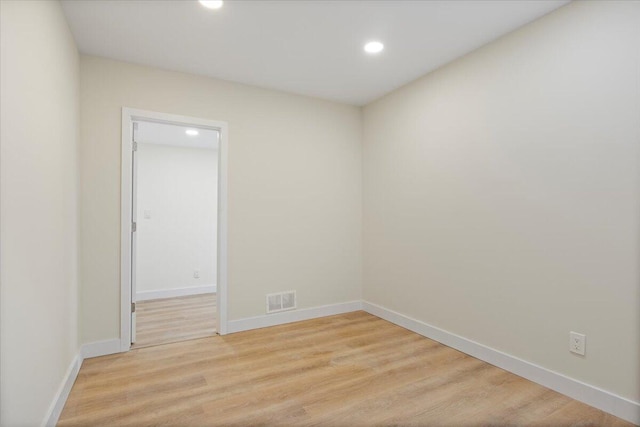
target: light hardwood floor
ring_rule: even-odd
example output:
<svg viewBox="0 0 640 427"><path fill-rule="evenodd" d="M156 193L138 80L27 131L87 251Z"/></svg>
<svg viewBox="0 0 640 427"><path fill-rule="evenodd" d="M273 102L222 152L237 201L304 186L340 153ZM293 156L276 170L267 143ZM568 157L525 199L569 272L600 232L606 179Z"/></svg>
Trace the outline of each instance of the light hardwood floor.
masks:
<svg viewBox="0 0 640 427"><path fill-rule="evenodd" d="M400 426L450 425L629 426L626 422L512 374L363 312L346 314L240 333L135 350L126 353L85 360L60 419L59 426L143 426L147 425L306 426Z"/></svg>
<svg viewBox="0 0 640 427"><path fill-rule="evenodd" d="M132 348L139 348L211 336L216 335L216 294L210 293L198 295L154 300L136 302L137 323L136 330L137 339Z"/></svg>

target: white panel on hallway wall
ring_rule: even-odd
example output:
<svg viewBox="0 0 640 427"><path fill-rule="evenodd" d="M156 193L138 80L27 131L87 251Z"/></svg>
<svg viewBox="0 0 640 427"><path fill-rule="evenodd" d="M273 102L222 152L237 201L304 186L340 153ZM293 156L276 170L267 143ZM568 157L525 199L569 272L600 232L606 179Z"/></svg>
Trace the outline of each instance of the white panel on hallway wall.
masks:
<svg viewBox="0 0 640 427"><path fill-rule="evenodd" d="M138 197L137 202L137 232L136 287L137 295L143 299L160 298L210 292L216 285L217 181L218 152L213 149L179 147L142 143L138 145L137 158Z"/></svg>

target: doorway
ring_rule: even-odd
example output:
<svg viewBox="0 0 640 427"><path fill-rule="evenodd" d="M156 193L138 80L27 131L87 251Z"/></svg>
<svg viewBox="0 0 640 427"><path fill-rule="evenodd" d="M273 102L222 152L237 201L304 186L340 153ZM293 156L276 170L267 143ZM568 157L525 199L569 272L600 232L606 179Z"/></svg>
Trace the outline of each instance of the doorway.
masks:
<svg viewBox="0 0 640 427"><path fill-rule="evenodd" d="M132 325L132 346L137 348L211 336L216 333L215 317L217 214L217 180L219 132L215 130L138 120L134 121L133 180L133 220L135 227L132 238L132 297L135 303L134 321Z"/></svg>
<svg viewBox="0 0 640 427"><path fill-rule="evenodd" d="M122 255L122 276L121 351L226 333L226 123L124 108L123 112Z"/></svg>

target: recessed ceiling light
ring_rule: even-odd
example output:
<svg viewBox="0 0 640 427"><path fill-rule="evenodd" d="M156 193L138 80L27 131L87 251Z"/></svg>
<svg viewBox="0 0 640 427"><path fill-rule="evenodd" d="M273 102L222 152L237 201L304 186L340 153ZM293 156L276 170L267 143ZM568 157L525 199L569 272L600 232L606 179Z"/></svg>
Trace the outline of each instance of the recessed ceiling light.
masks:
<svg viewBox="0 0 640 427"><path fill-rule="evenodd" d="M218 9L222 7L223 5L223 0L200 0L200 3L205 7L211 9Z"/></svg>
<svg viewBox="0 0 640 427"><path fill-rule="evenodd" d="M184 132L188 135L191 136L197 136L199 134L198 130L192 129L188 129Z"/></svg>
<svg viewBox="0 0 640 427"><path fill-rule="evenodd" d="M377 41L372 41L365 44L364 49L367 53L369 53L373 54L381 52L384 48L384 46L381 42Z"/></svg>

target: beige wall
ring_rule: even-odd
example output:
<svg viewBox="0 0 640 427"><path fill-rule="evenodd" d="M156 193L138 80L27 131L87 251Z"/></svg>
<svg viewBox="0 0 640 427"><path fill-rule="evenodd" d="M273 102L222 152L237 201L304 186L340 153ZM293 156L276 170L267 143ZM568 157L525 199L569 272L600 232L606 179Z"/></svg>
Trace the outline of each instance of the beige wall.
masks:
<svg viewBox="0 0 640 427"><path fill-rule="evenodd" d="M575 2L367 106L364 110L364 298L369 301L558 372L640 402L640 293L639 289L640 179L640 2ZM586 358L568 352L569 330L587 334Z"/></svg>
<svg viewBox="0 0 640 427"><path fill-rule="evenodd" d="M0 424L10 426L42 424L78 348L77 319L77 194L77 164L79 97L79 60L76 47L58 2L2 1L0 5L1 28L0 89L1 94L0 119L0 193L1 273L0 310L1 314L0 367Z"/></svg>
<svg viewBox="0 0 640 427"><path fill-rule="evenodd" d="M82 281L82 342L117 338L119 334L120 286L119 279L121 107L128 107L226 121L229 126L228 253L229 265L229 315L232 320L265 314L265 294L296 288L299 308L356 300L361 298L361 122L359 108L192 75L166 71L93 57L81 57L81 119Z"/></svg>

